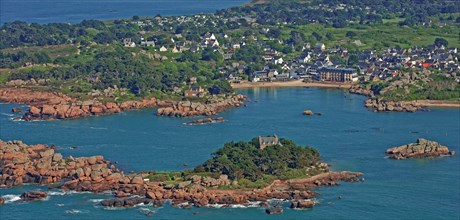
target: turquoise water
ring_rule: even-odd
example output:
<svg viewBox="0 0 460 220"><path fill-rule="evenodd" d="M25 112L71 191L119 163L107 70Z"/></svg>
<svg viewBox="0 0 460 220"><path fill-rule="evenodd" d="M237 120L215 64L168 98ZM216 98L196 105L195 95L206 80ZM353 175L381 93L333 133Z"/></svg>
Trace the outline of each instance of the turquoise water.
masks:
<svg viewBox="0 0 460 220"><path fill-rule="evenodd" d="M460 161L458 155L446 158L398 161L386 159L384 153L387 148L412 142L421 137L438 141L460 153L460 110L431 108L432 112L400 113L373 113L363 107L364 97L345 93L341 89L293 88L239 90L252 100L246 107L236 108L220 114L226 119L224 123L194 126L182 125L192 119L157 117L152 109L126 112L121 114L64 121L12 122L10 112L13 105L6 104L0 105L0 138L5 140L20 139L29 144L43 143L56 145L62 154L77 156L102 155L112 161L118 161L121 168L126 172L144 170L182 170L184 162L192 167L206 160L212 152L230 140L246 140L259 135L276 134L293 140L302 145L308 144L317 148L322 156L322 160L331 164L335 170L348 170L364 172L366 181L362 183L346 183L341 186L318 189L320 204L312 209L301 211L286 209L282 216L267 216L262 208L241 208L225 209L195 208L184 210L168 206L157 209L150 207L140 207L118 210L107 210L98 206L98 200L109 196L103 195L71 193L66 195L51 189L53 195L46 201L28 203L10 202L0 208L0 219L22 219L27 218L48 219L73 218L78 219L148 219L144 214L147 208L155 212L155 219L195 218L200 219L264 219L273 218L300 219L392 219L396 218L411 219L460 219ZM0 189L0 195L17 195L25 191L40 188L36 186L24 186L11 189ZM306 109L321 112L322 116L304 116L300 113ZM79 148L71 149L75 145ZM192 214L199 211L199 215Z"/></svg>
<svg viewBox="0 0 460 220"><path fill-rule="evenodd" d="M158 14L165 16L176 15L185 15L201 13L213 13L217 10L242 5L249 0L2 0L0 3L0 24L17 20L26 21L32 23L41 23L62 22L77 23L85 19L92 19L105 20L119 18L129 18L135 15L152 17Z"/></svg>

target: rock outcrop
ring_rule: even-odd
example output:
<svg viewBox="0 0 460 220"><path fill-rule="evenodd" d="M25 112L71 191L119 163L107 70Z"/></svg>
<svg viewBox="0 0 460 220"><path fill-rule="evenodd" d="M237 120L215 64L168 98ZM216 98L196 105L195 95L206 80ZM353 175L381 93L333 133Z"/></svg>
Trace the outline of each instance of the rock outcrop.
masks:
<svg viewBox="0 0 460 220"><path fill-rule="evenodd" d="M30 110L24 114L23 119L30 121L31 120L42 120L65 119L71 119L84 117L91 116L97 116L109 114L115 114L127 110L147 108L152 108L156 106L156 99L152 98L138 101L112 102L102 103L98 101L85 101L83 102L79 101L68 103L59 104L53 105L46 104L34 106L31 106Z"/></svg>
<svg viewBox="0 0 460 220"><path fill-rule="evenodd" d="M159 107L157 114L164 116L180 117L209 116L214 115L227 109L233 107L238 107L244 104L243 101L248 99L242 95L228 95L214 96L203 102L181 101L161 101L154 98L139 100L133 100L121 102L111 101L113 102L102 102L95 99L91 100L81 101L56 92L34 91L23 88L0 88L0 102L25 104L30 105L30 109L24 114L23 119L29 121L36 120L72 119L90 116L95 116L119 113L126 110ZM13 109L14 112L20 113L20 109Z"/></svg>
<svg viewBox="0 0 460 220"><path fill-rule="evenodd" d="M49 195L45 192L37 191L32 191L28 192L25 192L20 195L20 198L24 201L28 202L40 200L46 199L48 196Z"/></svg>
<svg viewBox="0 0 460 220"><path fill-rule="evenodd" d="M209 99L203 103L199 102L184 101L176 102L172 102L169 106L160 108L157 111L157 115L175 117L183 117L204 116L208 116L215 115L220 112L224 111L229 108L234 107L238 107L244 104L243 101L248 100L245 96L237 94L238 95L232 95L225 97L220 96L218 97L213 97Z"/></svg>
<svg viewBox="0 0 460 220"><path fill-rule="evenodd" d="M302 203L297 202L295 206L300 208L311 206L305 202L314 198L317 194L310 189L325 185L337 185L339 181L357 182L362 173L342 172L329 172L308 178L283 181L276 180L270 185L261 189L241 189L233 190L218 188L222 186L235 185L226 175L221 175L217 178L199 176L195 175L174 184L162 182L148 181L148 173L143 173L126 175L101 156L83 157L78 158L68 157L64 158L52 148L41 144L29 146L19 141L12 141L6 142L0 141L0 187L11 187L25 183L46 184L58 184L60 188L65 190L88 191L98 193L105 191L112 191L117 198L102 201L100 205L115 207L130 207L140 204L152 204L156 207L162 206L164 200L171 200L173 205L187 208L191 206L201 207L213 204L224 204L229 205L234 204L249 205L248 202L265 201L274 198L278 199L302 201ZM43 198L43 194L30 192L22 197L31 200Z"/></svg>
<svg viewBox="0 0 460 220"><path fill-rule="evenodd" d="M99 101L95 100L80 101L74 98L69 97L61 93L41 91L34 91L23 88L2 88L0 91L0 102L17 103L30 105L30 109L24 114L23 119L28 121L33 120L71 119L84 117L118 113L126 110L146 108L152 108L156 106L156 99L152 98L151 99L124 101L126 102L109 102L103 103ZM18 109L13 109L13 111L18 112Z"/></svg>
<svg viewBox="0 0 460 220"><path fill-rule="evenodd" d="M277 206L276 207L268 208L265 210L267 214L271 215L274 214L282 214L284 210L281 207Z"/></svg>
<svg viewBox="0 0 460 220"><path fill-rule="evenodd" d="M442 145L437 142L421 138L417 140L417 143L412 143L393 148L386 150L386 154L392 159L396 159L401 160L399 159L416 158L431 158L443 156L450 156L455 155L455 151L449 151L448 147Z"/></svg>
<svg viewBox="0 0 460 220"><path fill-rule="evenodd" d="M294 209L303 209L312 208L315 204L316 203L312 200L296 200L292 202L290 207Z"/></svg>
<svg viewBox="0 0 460 220"><path fill-rule="evenodd" d="M374 92L372 90L364 88L358 85L353 85L355 86L352 86L349 90L350 93L355 94L362 95L370 97L374 97Z"/></svg>
<svg viewBox="0 0 460 220"><path fill-rule="evenodd" d="M369 99L365 101L365 105L367 108L372 109L376 112L387 111L412 112L415 112L424 108L424 106L419 103L415 101L390 101L382 99Z"/></svg>
<svg viewBox="0 0 460 220"><path fill-rule="evenodd" d="M5 203L5 199L1 197L0 198L0 206L4 204Z"/></svg>
<svg viewBox="0 0 460 220"><path fill-rule="evenodd" d="M311 110L306 110L302 113L305 115L309 116L314 115L313 111Z"/></svg>
<svg viewBox="0 0 460 220"><path fill-rule="evenodd" d="M61 154L56 152L51 148L42 144L28 146L20 141L12 141L6 142L0 141L0 187L10 187L26 183L43 184L51 184L64 182L64 186L73 186L68 189L87 191L101 192L105 190L112 190L113 184L124 178L124 175L101 156L75 158L71 157L63 158Z"/></svg>

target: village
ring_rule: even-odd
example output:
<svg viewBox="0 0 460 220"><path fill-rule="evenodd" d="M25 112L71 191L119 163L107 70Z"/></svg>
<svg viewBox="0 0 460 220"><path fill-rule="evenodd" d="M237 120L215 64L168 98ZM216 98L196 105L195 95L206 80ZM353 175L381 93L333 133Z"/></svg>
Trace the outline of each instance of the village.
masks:
<svg viewBox="0 0 460 220"><path fill-rule="evenodd" d="M146 53L150 58L165 61L171 59L168 54L184 53L181 58L204 52L204 50L212 51L223 59L223 65L217 67L217 71L224 76L231 83L238 83L246 81L255 82L263 82L286 81L302 79L306 81L351 83L391 79L396 76L401 76L402 72L418 71L428 69L434 72L440 72L460 83L458 53L458 48L448 48L441 44L424 47L414 47L407 49L392 47L381 50L370 49L349 51L345 46L337 45L328 48L325 43L319 41L313 44L302 41L301 48L292 41L284 41L273 33L270 25L263 25L257 22L256 18L249 16L223 16L218 13L211 15L203 15L168 17L157 16L152 19L147 19L130 22L144 30L137 33L139 38L136 43L130 37L123 41L125 47L153 48L153 53ZM243 48L248 46L258 48L258 54L250 54L255 62L260 61L257 66L250 62L241 61L241 55L237 59L235 55ZM357 46L364 45L359 39L344 40L340 43ZM156 28L171 34L149 35L149 31ZM236 31L242 27L249 27L252 31ZM228 27L227 30L208 27L222 27ZM420 25L431 25L431 20ZM280 51L279 45L284 46ZM291 54L297 54L294 58ZM203 33L198 32L208 30ZM217 32L213 33L214 28Z"/></svg>

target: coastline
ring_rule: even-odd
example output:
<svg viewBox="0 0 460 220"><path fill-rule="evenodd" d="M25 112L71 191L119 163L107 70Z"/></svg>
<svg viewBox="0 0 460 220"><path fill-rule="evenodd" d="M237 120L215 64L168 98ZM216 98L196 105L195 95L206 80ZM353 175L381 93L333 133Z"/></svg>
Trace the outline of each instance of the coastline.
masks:
<svg viewBox="0 0 460 220"><path fill-rule="evenodd" d="M307 83L302 80L292 80L294 81L280 82L255 82L231 83L231 85L233 89L241 89L262 88L268 88L289 87L307 87L328 88L333 88L348 89L350 88L354 85L349 83L327 82L309 82Z"/></svg>
<svg viewBox="0 0 460 220"><path fill-rule="evenodd" d="M251 82L235 83L231 83L232 88L236 90L241 89L264 88L273 88L296 87L302 87L325 88L350 89L357 84L350 83L328 82L309 82L307 83L302 80L293 80L295 81L281 82ZM460 108L460 101L431 100L417 100L413 101L417 106L424 107L452 108ZM411 102L412 101L402 101L401 103ZM361 95L366 95L364 94L355 93Z"/></svg>
<svg viewBox="0 0 460 220"><path fill-rule="evenodd" d="M157 174L153 171L126 174L102 156L80 157L65 157L60 153L56 152L54 146L50 147L42 144L28 145L20 141L11 141L5 142L0 139L0 168L4 171L0 179L0 188L9 188L26 184L50 185L55 184L54 188L58 188L66 191L73 190L80 192L102 193L109 190L115 198L103 200L100 204L106 207L132 207L141 203L162 206L164 201L171 200L173 205L185 208L192 206L199 207L205 207L212 204L234 205L249 206L248 202L258 202L266 204L261 206L267 207L269 199L280 199L292 202L295 208L312 208L315 204L314 200L318 193L311 190L316 187L338 185L342 182L359 182L363 173L346 171L338 172L329 170L326 164L320 163L316 165L323 171L319 175L307 176L297 179L275 180L269 185L263 188L238 188L232 189L231 186L240 185L226 175L217 173L216 176L201 176L196 173L192 173L186 178L176 181L151 179L150 174ZM26 201L40 200L47 197L47 192L31 191L24 194L38 194L43 196L30 200L22 199ZM305 205L301 203L309 201Z"/></svg>

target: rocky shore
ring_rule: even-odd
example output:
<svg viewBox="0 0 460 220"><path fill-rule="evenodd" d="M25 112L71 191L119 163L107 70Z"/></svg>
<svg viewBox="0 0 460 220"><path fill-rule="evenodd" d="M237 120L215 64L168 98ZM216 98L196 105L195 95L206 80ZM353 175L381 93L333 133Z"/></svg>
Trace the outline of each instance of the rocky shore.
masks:
<svg viewBox="0 0 460 220"><path fill-rule="evenodd" d="M363 95L369 97L365 102L365 107L374 111L375 112L393 111L404 112L415 112L424 108L425 106L421 103L414 101L391 101L376 97L372 90L364 88L358 85L355 85L349 89L349 92L353 94Z"/></svg>
<svg viewBox="0 0 460 220"><path fill-rule="evenodd" d="M156 106L156 99L152 98L138 101L112 102L103 103L99 101L95 100L80 101L65 95L61 93L40 91L34 91L23 88L4 88L0 90L0 102L25 104L30 106L30 109L23 115L22 119L29 121L36 120L72 119L90 116L95 116L109 114L114 114L126 110L146 108L152 108ZM18 112L18 109L13 109L13 112Z"/></svg>
<svg viewBox="0 0 460 220"><path fill-rule="evenodd" d="M312 200L318 195L310 189L320 186L337 185L339 181L357 182L362 173L344 172L328 172L310 178L282 181L276 180L270 185L262 189L221 189L222 186L235 186L236 182L229 180L226 175L221 175L217 178L194 175L180 182L170 183L150 181L148 177L150 173L143 173L126 175L112 164L101 156L75 158L71 157L63 158L61 154L55 152L53 148L41 144L29 146L19 141L12 141L6 142L0 141L0 187L11 187L26 183L41 184L57 184L59 188L66 190L87 191L98 193L109 190L117 198L101 201L102 206L123 207L130 207L142 203L160 207L165 200L171 200L173 205L187 208L191 206L202 207L214 204L235 205L246 205L250 202L260 202L260 206L268 206L267 200L275 198L292 201L292 208L311 208L313 204ZM47 197L42 193L25 193L23 198L38 199Z"/></svg>
<svg viewBox="0 0 460 220"><path fill-rule="evenodd" d="M424 109L426 107L422 104L415 101L390 101L382 99L369 99L365 101L365 106L370 109L371 109L375 112L389 111L410 112L416 112L416 111Z"/></svg>
<svg viewBox="0 0 460 220"><path fill-rule="evenodd" d="M399 159L418 158L431 158L443 156L451 156L455 155L455 151L449 151L448 147L442 145L437 142L419 138L416 143L412 143L405 145L388 149L386 152L390 159L394 159L401 160Z"/></svg>
<svg viewBox="0 0 460 220"><path fill-rule="evenodd" d="M231 95L223 97L221 96L212 97L204 102L178 101L164 101L153 98L140 100L133 100L121 102L103 102L96 100L90 100L82 101L67 96L61 93L41 91L34 91L23 88L0 88L0 102L24 104L29 105L30 109L24 113L22 119L27 121L40 120L73 119L91 116L96 116L120 113L121 111L137 109L159 107L157 114L162 116L181 117L189 117L206 115L207 116L214 115L220 112L224 111L228 108L241 106L246 99L243 95ZM11 110L20 114L22 110L16 108Z"/></svg>
<svg viewBox="0 0 460 220"><path fill-rule="evenodd" d="M209 99L203 103L199 102L185 101L173 102L170 106L164 107L160 107L157 111L157 115L163 116L178 117L208 116L215 115L220 112L224 111L229 108L234 107L238 107L244 105L243 101L247 101L246 97L237 93L236 95L231 95L224 97L214 97Z"/></svg>

